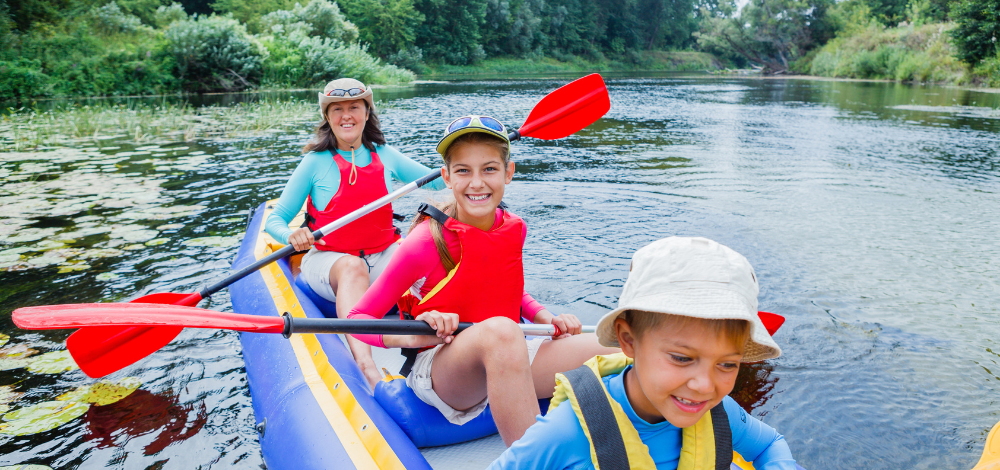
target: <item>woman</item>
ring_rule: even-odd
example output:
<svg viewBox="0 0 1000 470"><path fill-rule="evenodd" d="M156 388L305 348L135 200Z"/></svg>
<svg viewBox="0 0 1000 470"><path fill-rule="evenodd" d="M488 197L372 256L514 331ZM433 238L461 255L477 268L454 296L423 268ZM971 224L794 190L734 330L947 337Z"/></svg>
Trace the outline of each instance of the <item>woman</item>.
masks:
<svg viewBox="0 0 1000 470"><path fill-rule="evenodd" d="M384 269L398 245L399 235L393 226L391 205L387 205L316 241L311 232L387 194L391 189L391 177L407 184L429 173L431 169L413 161L386 144L373 103L372 90L358 80L342 78L328 83L319 97L320 112L323 120L317 128L315 137L304 148L305 155L294 171L265 225L266 231L279 242L292 245L299 251L310 250L302 259L301 275L318 295L336 302L337 312L350 312L355 304ZM370 346L348 338L349 348L372 387L382 378L372 359ZM308 226L292 231L288 226L306 202ZM435 181L423 187L436 190L444 189L444 182Z"/></svg>
<svg viewBox="0 0 1000 470"><path fill-rule="evenodd" d="M456 199L441 210L421 206L428 219L419 218L384 273L358 303L347 318L381 318L397 300L401 310L435 327L438 336L397 336L355 335L368 344L384 347L420 348L406 382L420 399L438 409L450 422L461 425L478 415L489 403L501 437L508 446L520 437L539 413L537 399L552 397L555 373L572 370L594 355L615 353L620 350L600 346L594 334L582 334L579 320L573 315L554 316L523 290L522 246L527 232L524 221L501 206L506 184L510 182L514 173L506 130L497 120L486 116L466 116L451 123L437 148L446 161L441 175ZM534 323L554 324L564 333L554 340L540 338L526 340L517 324L522 317ZM453 337L459 321L475 322L474 326Z"/></svg>

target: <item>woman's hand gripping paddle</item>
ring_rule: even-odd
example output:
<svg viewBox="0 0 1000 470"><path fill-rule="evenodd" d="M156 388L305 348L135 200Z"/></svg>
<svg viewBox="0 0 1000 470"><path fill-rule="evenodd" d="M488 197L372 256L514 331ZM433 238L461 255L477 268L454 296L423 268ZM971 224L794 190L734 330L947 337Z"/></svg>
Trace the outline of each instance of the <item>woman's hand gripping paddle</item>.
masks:
<svg viewBox="0 0 1000 470"><path fill-rule="evenodd" d="M611 106L604 81L599 74L592 74L572 82L550 93L537 103L519 130L510 133L510 140L528 137L550 140L569 136L594 122L606 113ZM183 328L179 326L138 326L120 325L87 326L72 334L68 341L78 346L70 349L78 363L82 362L76 355L86 356L95 370L117 370L161 348L174 339ZM131 303L166 304L194 307L202 300L267 265L294 252L294 248L289 245L229 276L223 280L196 293L157 293L135 299ZM436 171L381 198L314 232L313 237L318 240L337 229L440 177L440 171Z"/></svg>
<svg viewBox="0 0 1000 470"><path fill-rule="evenodd" d="M20 308L13 312L12 319L19 328L36 330L79 328L83 331L121 329L129 326L133 331L181 330L186 327L221 329L255 333L280 333L287 337L295 333L327 334L436 335L436 331L424 321L407 320L331 319L298 318L287 315L280 317L228 313L186 306L144 303L95 303L91 304L71 304ZM66 346L82 371L90 377L97 378L105 376L139 360L155 351L147 347L140 349L121 346L144 338L114 335L96 347L77 336L70 335ZM524 335L557 336L562 333L552 325L522 324ZM460 323L456 334L474 324ZM583 332L594 332L594 326L583 326Z"/></svg>

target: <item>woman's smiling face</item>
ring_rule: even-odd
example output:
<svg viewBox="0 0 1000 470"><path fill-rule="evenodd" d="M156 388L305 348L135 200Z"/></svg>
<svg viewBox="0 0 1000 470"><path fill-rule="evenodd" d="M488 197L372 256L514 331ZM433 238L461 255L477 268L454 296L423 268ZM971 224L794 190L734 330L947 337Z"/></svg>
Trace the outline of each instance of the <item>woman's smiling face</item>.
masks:
<svg viewBox="0 0 1000 470"><path fill-rule="evenodd" d="M327 119L338 142L338 148L349 151L351 146L360 147L362 134L368 117L368 112L366 104L362 98L357 100L343 101L331 103L326 109Z"/></svg>
<svg viewBox="0 0 1000 470"><path fill-rule="evenodd" d="M500 151L494 146L488 144L473 142L457 142L449 150L450 162L447 167L442 169L442 176L448 187L452 189L456 202L457 211L456 218L462 222L484 230L489 230L495 222L495 210L503 198L505 185L511 182L514 172L514 162L509 162L505 165Z"/></svg>

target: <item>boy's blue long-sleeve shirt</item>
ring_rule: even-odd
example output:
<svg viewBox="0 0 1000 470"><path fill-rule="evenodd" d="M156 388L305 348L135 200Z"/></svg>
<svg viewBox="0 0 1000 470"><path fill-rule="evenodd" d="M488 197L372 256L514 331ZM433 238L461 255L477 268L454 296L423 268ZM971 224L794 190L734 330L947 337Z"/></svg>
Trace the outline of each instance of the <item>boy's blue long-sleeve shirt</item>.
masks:
<svg viewBox="0 0 1000 470"><path fill-rule="evenodd" d="M505 451L488 469L492 470L528 468L563 469L593 469L589 442L571 406L567 402L537 418L537 422L528 429L522 438ZM746 413L733 399L727 396L723 400L732 432L733 448L760 470L795 470L795 462L783 437L772 428ZM638 416L627 399L623 380L631 365L621 373L602 378L612 398L621 404L643 442L648 448L658 470L673 470L677 468L681 450L682 430L665 421L652 425Z"/></svg>
<svg viewBox="0 0 1000 470"><path fill-rule="evenodd" d="M329 151L311 152L305 155L294 171L282 192L274 210L265 222L265 229L278 243L287 244L289 235L293 232L288 225L301 209L307 197L311 195L314 205L320 210L324 210L340 188L341 176L337 165ZM409 184L434 170L408 158L391 145L376 146L376 151L384 167L385 178L388 193L392 191L392 178ZM361 169L372 163L371 152L363 146L354 150L354 162ZM432 190L440 190L446 187L442 179L437 179L422 187ZM347 163L351 163L351 152L336 150Z"/></svg>

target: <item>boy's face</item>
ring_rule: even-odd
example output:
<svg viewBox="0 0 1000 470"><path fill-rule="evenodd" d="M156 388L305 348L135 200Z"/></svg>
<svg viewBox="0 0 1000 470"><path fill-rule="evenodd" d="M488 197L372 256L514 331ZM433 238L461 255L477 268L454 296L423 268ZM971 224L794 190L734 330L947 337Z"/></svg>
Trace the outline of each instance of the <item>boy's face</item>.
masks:
<svg viewBox="0 0 1000 470"><path fill-rule="evenodd" d="M626 377L626 391L631 404L639 416L651 423L660 422L664 419L679 428L689 427L697 423L705 413L722 401L733 389L743 352L730 340L698 322L689 323L679 329L668 321L647 330L641 338L636 339L624 319L618 319L615 326L623 352L635 360L634 368Z"/></svg>

